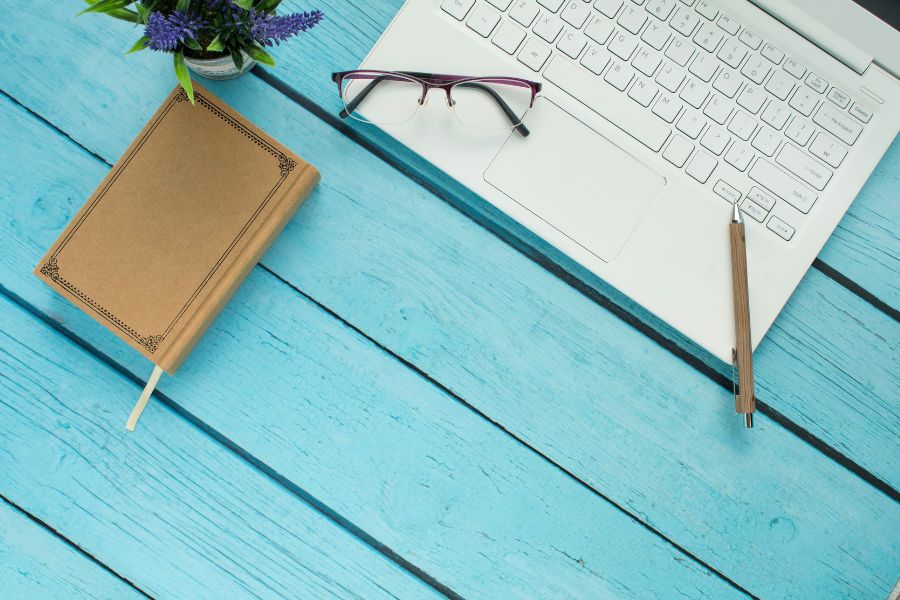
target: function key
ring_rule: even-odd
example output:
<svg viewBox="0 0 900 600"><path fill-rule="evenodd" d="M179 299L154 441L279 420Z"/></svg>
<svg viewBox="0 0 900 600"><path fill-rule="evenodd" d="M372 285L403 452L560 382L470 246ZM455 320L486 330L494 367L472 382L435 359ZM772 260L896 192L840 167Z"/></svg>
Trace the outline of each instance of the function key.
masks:
<svg viewBox="0 0 900 600"><path fill-rule="evenodd" d="M836 88L832 87L827 95L828 100L832 102L842 108L846 108L849 104L850 100L849 96L840 90Z"/></svg>
<svg viewBox="0 0 900 600"><path fill-rule="evenodd" d="M770 43L765 43L760 52L766 58L772 62L776 64L780 64L784 57L784 53L775 47Z"/></svg>
<svg viewBox="0 0 900 600"><path fill-rule="evenodd" d="M814 73L810 72L806 79L806 84L810 87L816 91L820 93L825 93L828 87L828 83L823 79Z"/></svg>
<svg viewBox="0 0 900 600"><path fill-rule="evenodd" d="M753 187L747 197L766 211L770 211L775 205L775 201L772 197L761 190L757 187Z"/></svg>
<svg viewBox="0 0 900 600"><path fill-rule="evenodd" d="M743 43L751 48L755 50L758 49L762 42L762 39L756 34L752 31L748 29L744 29L741 33L738 39Z"/></svg>
<svg viewBox="0 0 900 600"><path fill-rule="evenodd" d="M795 229L774 215L767 224L768 229L774 232L785 240L790 240L795 233Z"/></svg>
<svg viewBox="0 0 900 600"><path fill-rule="evenodd" d="M442 10L443 10L458 20L462 20L474 4L474 0L445 0L441 5Z"/></svg>
<svg viewBox="0 0 900 600"><path fill-rule="evenodd" d="M734 20L726 14L722 14L718 21L718 26L727 32L731 35L736 35L740 28L740 24Z"/></svg>
<svg viewBox="0 0 900 600"><path fill-rule="evenodd" d="M744 202L741 208L744 213L750 216L757 221L762 222L768 213L761 207L751 200L747 199Z"/></svg>
<svg viewBox="0 0 900 600"><path fill-rule="evenodd" d="M718 10L709 3L708 0L699 0L695 8L696 11L709 20L715 19L718 14Z"/></svg>
<svg viewBox="0 0 900 600"><path fill-rule="evenodd" d="M789 58L784 62L783 68L789 73L798 79L803 77L806 72L806 68L793 58Z"/></svg>
<svg viewBox="0 0 900 600"><path fill-rule="evenodd" d="M858 103L854 103L850 110L851 115L864 123L868 123L872 116L872 112L867 108L863 106Z"/></svg>

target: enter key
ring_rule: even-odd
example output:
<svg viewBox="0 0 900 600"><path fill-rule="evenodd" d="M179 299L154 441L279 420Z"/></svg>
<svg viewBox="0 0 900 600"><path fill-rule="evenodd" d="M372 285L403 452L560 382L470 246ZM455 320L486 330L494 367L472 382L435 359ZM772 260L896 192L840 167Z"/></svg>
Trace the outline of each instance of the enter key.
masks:
<svg viewBox="0 0 900 600"><path fill-rule="evenodd" d="M832 171L814 159L790 144L785 144L782 150L777 157L777 162L789 171L816 189L822 191L832 176Z"/></svg>

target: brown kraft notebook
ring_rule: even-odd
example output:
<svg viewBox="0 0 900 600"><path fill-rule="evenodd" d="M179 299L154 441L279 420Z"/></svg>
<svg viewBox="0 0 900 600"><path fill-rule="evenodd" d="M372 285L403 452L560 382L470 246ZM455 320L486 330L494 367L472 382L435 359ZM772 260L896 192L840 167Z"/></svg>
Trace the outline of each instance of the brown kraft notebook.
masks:
<svg viewBox="0 0 900 600"><path fill-rule="evenodd" d="M216 97L195 83L195 106L190 103L180 85L170 94L34 270L42 280L152 361L156 367L127 426L131 430L162 372L174 373L319 180L319 172L237 113Z"/></svg>

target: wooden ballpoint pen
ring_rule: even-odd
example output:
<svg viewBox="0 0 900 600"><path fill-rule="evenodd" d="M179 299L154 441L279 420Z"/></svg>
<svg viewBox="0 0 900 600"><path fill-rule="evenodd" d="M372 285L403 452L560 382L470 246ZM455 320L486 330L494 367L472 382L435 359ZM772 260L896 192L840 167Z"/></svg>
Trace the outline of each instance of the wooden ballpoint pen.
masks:
<svg viewBox="0 0 900 600"><path fill-rule="evenodd" d="M743 414L745 427L749 428L753 427L753 413L755 409L754 380L752 362L752 348L750 328L749 291L748 284L745 227L739 206L734 202L732 219L729 228L730 235L735 333L735 347L732 354L733 364L737 371L738 382L735 392L735 408L737 413Z"/></svg>

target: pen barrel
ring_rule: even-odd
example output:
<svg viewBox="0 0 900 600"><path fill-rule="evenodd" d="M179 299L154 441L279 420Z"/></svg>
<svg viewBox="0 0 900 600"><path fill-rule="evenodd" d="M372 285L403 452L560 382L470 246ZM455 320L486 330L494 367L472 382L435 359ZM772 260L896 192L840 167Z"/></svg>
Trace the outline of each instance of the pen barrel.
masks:
<svg viewBox="0 0 900 600"><path fill-rule="evenodd" d="M749 294L745 234L744 223L730 223L730 230L735 336L735 346L739 388L735 400L737 413L752 413L755 409L754 381L753 377L749 303Z"/></svg>

